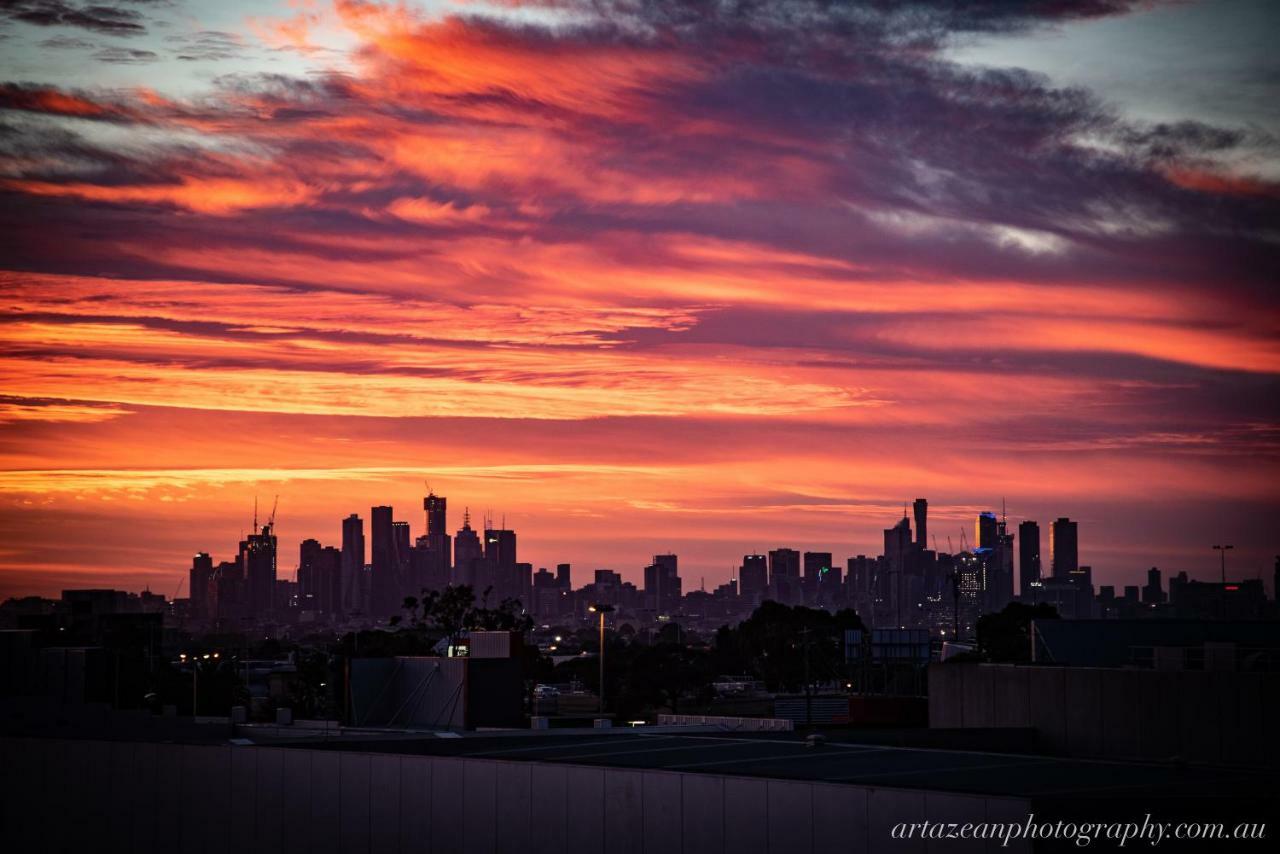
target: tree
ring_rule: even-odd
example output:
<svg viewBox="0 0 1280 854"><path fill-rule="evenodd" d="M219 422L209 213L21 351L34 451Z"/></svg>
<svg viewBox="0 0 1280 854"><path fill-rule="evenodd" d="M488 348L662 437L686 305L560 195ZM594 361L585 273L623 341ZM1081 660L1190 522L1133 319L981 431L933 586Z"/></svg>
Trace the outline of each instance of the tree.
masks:
<svg viewBox="0 0 1280 854"><path fill-rule="evenodd" d="M1008 605L1000 612L980 616L976 627L979 652L985 660L993 662L1014 663L1030 663L1031 657L1030 624L1032 620L1058 619L1059 615L1054 607L1046 603L1039 603L1033 606L1015 602Z"/></svg>

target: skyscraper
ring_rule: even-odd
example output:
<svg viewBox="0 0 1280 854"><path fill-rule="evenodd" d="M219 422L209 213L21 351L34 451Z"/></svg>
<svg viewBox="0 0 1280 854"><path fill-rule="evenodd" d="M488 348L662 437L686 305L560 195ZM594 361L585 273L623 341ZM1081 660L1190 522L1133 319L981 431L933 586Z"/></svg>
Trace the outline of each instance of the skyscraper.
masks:
<svg viewBox="0 0 1280 854"><path fill-rule="evenodd" d="M768 568L766 556L757 554L744 555L739 572L739 587L741 598L746 602L752 604L758 604L764 599L768 582Z"/></svg>
<svg viewBox="0 0 1280 854"><path fill-rule="evenodd" d="M371 509L371 546L370 613L380 616L388 616L396 612L397 577L399 573L396 552L396 536L393 523L393 509L389 506L376 506Z"/></svg>
<svg viewBox="0 0 1280 854"><path fill-rule="evenodd" d="M262 526L259 532L250 534L240 545L239 558L243 573L249 617L268 617L274 612L277 566L277 540L271 523Z"/></svg>
<svg viewBox="0 0 1280 854"><path fill-rule="evenodd" d="M355 513L343 520L342 527L341 601L340 607L343 614L362 613L366 610L366 593L364 589L365 543L362 519Z"/></svg>
<svg viewBox="0 0 1280 854"><path fill-rule="evenodd" d="M769 584L771 596L782 604L797 604L800 597L800 566L801 556L798 551L788 548L781 548L769 551Z"/></svg>
<svg viewBox="0 0 1280 854"><path fill-rule="evenodd" d="M323 547L317 539L309 538L301 542L299 550L299 558L297 574L299 609L303 611L320 611L321 558Z"/></svg>
<svg viewBox="0 0 1280 854"><path fill-rule="evenodd" d="M985 548L994 549L998 546L999 525L996 515L990 511L984 511L977 516L975 528L975 548Z"/></svg>
<svg viewBox="0 0 1280 854"><path fill-rule="evenodd" d="M1077 523L1066 517L1060 517L1051 524L1050 533L1051 573L1054 579L1067 579L1079 568L1078 555L1078 540Z"/></svg>
<svg viewBox="0 0 1280 854"><path fill-rule="evenodd" d="M447 499L442 496L436 496L432 490L424 499L424 508L426 516L426 532L427 536L435 535L448 536L447 529Z"/></svg>
<svg viewBox="0 0 1280 854"><path fill-rule="evenodd" d="M914 518L916 530L916 544L920 550L925 550L929 549L927 538L927 515L928 503L925 498L917 498L913 503Z"/></svg>
<svg viewBox="0 0 1280 854"><path fill-rule="evenodd" d="M1041 579L1040 530L1037 521L1025 520L1019 524L1018 531L1019 571L1020 595L1028 601L1033 589L1032 585Z"/></svg>
<svg viewBox="0 0 1280 854"><path fill-rule="evenodd" d="M476 585L476 569L484 557L483 548L478 534L470 525L469 511L464 509L464 525L456 534L454 541L454 582L458 584Z"/></svg>
<svg viewBox="0 0 1280 854"><path fill-rule="evenodd" d="M199 552L193 558L192 567L190 571L188 588L191 613L198 618L207 618L211 616L209 590L210 580L214 571L213 563L210 555L204 552Z"/></svg>
<svg viewBox="0 0 1280 854"><path fill-rule="evenodd" d="M517 572L517 540L515 531L504 529L496 529L486 525L483 541L484 554L483 572L477 574L475 581L477 598L482 597L488 588L492 588L490 595L491 604L507 598L519 598L523 587Z"/></svg>
<svg viewBox="0 0 1280 854"><path fill-rule="evenodd" d="M654 556L651 565L646 568L644 574L644 593L645 605L658 613L667 614L673 613L678 609L682 593L681 588L681 581L678 574L678 557L674 554L660 554Z"/></svg>

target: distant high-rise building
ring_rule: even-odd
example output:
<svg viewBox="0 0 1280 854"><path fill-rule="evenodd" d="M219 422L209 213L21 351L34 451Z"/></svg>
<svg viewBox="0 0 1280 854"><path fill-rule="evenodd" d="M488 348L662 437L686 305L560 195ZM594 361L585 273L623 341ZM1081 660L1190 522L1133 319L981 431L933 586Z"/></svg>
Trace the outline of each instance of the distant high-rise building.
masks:
<svg viewBox="0 0 1280 854"><path fill-rule="evenodd" d="M482 568L477 572L475 583L478 598L491 588L490 597L494 603L507 598L519 598L523 588L517 573L517 540L515 531L504 529L495 529L486 525L483 538L484 556Z"/></svg>
<svg viewBox="0 0 1280 854"><path fill-rule="evenodd" d="M193 558L192 566L190 571L188 588L191 614L199 618L207 618L211 616L209 605L209 588L214 569L210 555L204 552L199 552Z"/></svg>
<svg viewBox="0 0 1280 854"><path fill-rule="evenodd" d="M271 616L274 610L277 570L277 540L271 523L262 526L258 532L249 534L240 544L239 559L244 576L247 610L248 616L258 618Z"/></svg>
<svg viewBox="0 0 1280 854"><path fill-rule="evenodd" d="M1058 579L1068 579L1072 573L1079 568L1077 523L1064 516L1053 522L1050 529L1051 575Z"/></svg>
<svg viewBox="0 0 1280 854"><path fill-rule="evenodd" d="M454 583L475 586L479 564L484 559L484 551L478 534L470 525L469 511L464 510L464 525L456 534L454 540Z"/></svg>
<svg viewBox="0 0 1280 854"><path fill-rule="evenodd" d="M644 570L644 599L646 607L660 614L672 614L678 609L682 593L681 587L682 583L678 573L678 557L674 554L661 554L653 556L653 562Z"/></svg>
<svg viewBox="0 0 1280 854"><path fill-rule="evenodd" d="M975 548L988 548L993 549L997 547L998 529L998 519L992 511L985 511L977 515L975 530Z"/></svg>
<svg viewBox="0 0 1280 854"><path fill-rule="evenodd" d="M571 564L567 563L559 563L556 568L556 581L558 586L565 590L571 590Z"/></svg>
<svg viewBox="0 0 1280 854"><path fill-rule="evenodd" d="M366 597L367 593L364 583L365 551L366 552L363 522L359 516L353 513L342 521L341 610L343 614L362 613L367 610Z"/></svg>
<svg viewBox="0 0 1280 854"><path fill-rule="evenodd" d="M447 527L447 499L442 496L436 496L432 490L424 499L424 508L426 516L426 533L428 537L433 535L448 536Z"/></svg>
<svg viewBox="0 0 1280 854"><path fill-rule="evenodd" d="M322 544L317 539L309 538L302 541L300 545L297 575L299 609L303 611L320 611L321 557L323 550Z"/></svg>
<svg viewBox="0 0 1280 854"><path fill-rule="evenodd" d="M771 597L783 604L797 604L800 600L801 589L800 578L801 553L796 550L788 548L780 548L769 551L769 585Z"/></svg>
<svg viewBox="0 0 1280 854"><path fill-rule="evenodd" d="M803 557L803 585L808 601L818 603L823 597L823 591L830 597L833 566L832 554L828 552L804 552ZM837 567L835 577L839 578L839 571Z"/></svg>
<svg viewBox="0 0 1280 854"><path fill-rule="evenodd" d="M1018 529L1018 538L1020 595L1029 601L1033 590L1033 585L1039 582L1041 575L1040 530L1037 521L1026 520L1020 523Z"/></svg>
<svg viewBox="0 0 1280 854"><path fill-rule="evenodd" d="M913 540L910 521L907 517L904 509L904 515L893 527L884 530L884 562L877 584L877 593L886 604L888 609L885 619L895 626L903 626L910 611L909 601L913 589L920 589L914 574L917 549Z"/></svg>
<svg viewBox="0 0 1280 854"><path fill-rule="evenodd" d="M371 509L371 543L370 612L378 616L389 616L397 612L399 566L392 506L376 506Z"/></svg>
<svg viewBox="0 0 1280 854"><path fill-rule="evenodd" d="M430 492L424 499L424 508L426 516L426 532L418 541L415 553L412 577L413 584L422 589L441 589L449 583L452 564L452 541L447 529L447 499Z"/></svg>
<svg viewBox="0 0 1280 854"><path fill-rule="evenodd" d="M915 542L919 549L924 550L929 549L927 538L927 515L928 503L926 499L922 498L916 498L913 504L914 518L916 529L916 537Z"/></svg>
<svg viewBox="0 0 1280 854"><path fill-rule="evenodd" d="M1148 583L1144 587L1142 591L1142 603L1152 605L1161 604L1166 601L1166 595L1163 589L1161 571L1155 567L1151 567L1148 571Z"/></svg>
<svg viewBox="0 0 1280 854"><path fill-rule="evenodd" d="M746 602L753 605L758 604L764 600L768 583L768 568L767 559L764 555L753 554L744 556L739 571L739 587L741 598Z"/></svg>

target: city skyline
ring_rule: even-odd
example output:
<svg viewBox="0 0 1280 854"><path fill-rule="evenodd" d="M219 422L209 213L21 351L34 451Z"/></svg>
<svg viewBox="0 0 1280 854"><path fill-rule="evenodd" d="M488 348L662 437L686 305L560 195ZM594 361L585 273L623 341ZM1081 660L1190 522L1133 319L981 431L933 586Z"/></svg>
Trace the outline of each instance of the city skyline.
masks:
<svg viewBox="0 0 1280 854"><path fill-rule="evenodd" d="M1038 520L1047 572L1050 524L1066 515L1082 526L1082 562L1110 583L1140 585L1149 566L1211 578L1226 542L1232 575L1270 579L1280 498L1280 327L1274 223L1280 219L1280 123L1274 100L1276 6L1255 0L1208 3L859 4L804 0L735 4L540 2L31 3L0 9L0 597L111 585L171 594L192 551L225 549L247 531L254 497L282 496L278 528L286 541L336 543L341 516L378 505L416 507L423 485L502 515L536 564L613 568L634 580L654 552L677 552L688 587L722 582L742 552L810 544L838 555L875 554L904 497L929 496L939 541L1007 498L1010 524Z"/></svg>
<svg viewBox="0 0 1280 854"><path fill-rule="evenodd" d="M880 532L885 540L862 550L820 552L825 543L785 539L729 555L725 572L708 577L699 564L683 564L684 592L713 589L733 580L741 587L741 574L753 558L762 560L780 550L795 555L794 577L811 578L810 559L824 558L837 568L836 581L855 558L886 559L891 530L902 526L907 533L899 549L913 548L943 555L958 555L999 548L1008 529L1009 591L1024 597L1028 582L1044 579L1066 579L1079 567L1088 571L1093 586L1142 587L1156 574L1187 573L1192 580L1215 581L1224 571L1231 580L1258 579L1271 588L1273 569L1244 574L1235 564L1200 568L1194 572L1167 566L1145 566L1137 573L1098 572L1089 561L1088 530L1081 552L1078 520L1060 516L1041 525L1037 519L1014 519L990 509L971 513L959 527L945 526L966 508L951 508L917 497L895 522L886 516ZM643 590L649 590L650 573L663 555L675 557L680 553L649 548L645 557L631 563L591 564L573 560L572 554L546 555L530 561L528 544L537 534L509 523L507 515L488 511L474 515L467 504L452 519L446 508L447 496L430 491L421 501L422 510L401 511L403 515L424 514L416 528L412 519L396 518L395 505L378 504L338 519L330 536L280 537L275 523L278 495L269 515L254 502L252 523L239 534L240 551L269 533L279 566L272 569L281 581L299 582L308 549L331 551L341 578L341 601L348 602L348 575L390 567L397 546L392 543L392 527L404 529L401 560L409 562L409 548L427 548L444 554L441 572L430 587L438 583L484 585L467 578L469 561L492 558L491 548L512 550L503 563L515 567L514 536L520 534L522 565L530 572L577 566L580 581L597 572L610 572ZM236 556L235 549L228 544L200 544L195 550L195 564L213 567ZM367 588L363 595L381 599L379 613L396 613L400 593L375 593ZM453 545L465 531L471 536L465 555ZM1053 542L1063 524L1070 530L1066 546ZM762 563L765 582L773 582L774 565ZM503 546L489 534L509 536L512 544ZM180 582L189 576L189 564L175 573ZM1215 560L1224 560L1216 545L1210 548ZM417 593L419 586L406 586L401 593Z"/></svg>

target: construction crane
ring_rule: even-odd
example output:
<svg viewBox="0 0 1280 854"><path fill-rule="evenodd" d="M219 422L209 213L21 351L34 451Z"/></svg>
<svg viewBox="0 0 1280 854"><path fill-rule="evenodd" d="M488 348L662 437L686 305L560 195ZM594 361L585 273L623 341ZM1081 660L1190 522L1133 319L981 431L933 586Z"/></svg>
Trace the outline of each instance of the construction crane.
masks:
<svg viewBox="0 0 1280 854"><path fill-rule="evenodd" d="M268 519L266 527L273 532L274 530L274 522L278 505L278 493L274 498L271 513Z"/></svg>
<svg viewBox="0 0 1280 854"><path fill-rule="evenodd" d="M186 577L182 576L170 600L176 600L178 597L184 584L186 581Z"/></svg>
<svg viewBox="0 0 1280 854"><path fill-rule="evenodd" d="M948 554L955 554L951 538L948 534L947 538L948 546Z"/></svg>
<svg viewBox="0 0 1280 854"><path fill-rule="evenodd" d="M967 552L968 550L966 535L963 527L961 527L960 532L962 547L962 551Z"/></svg>

